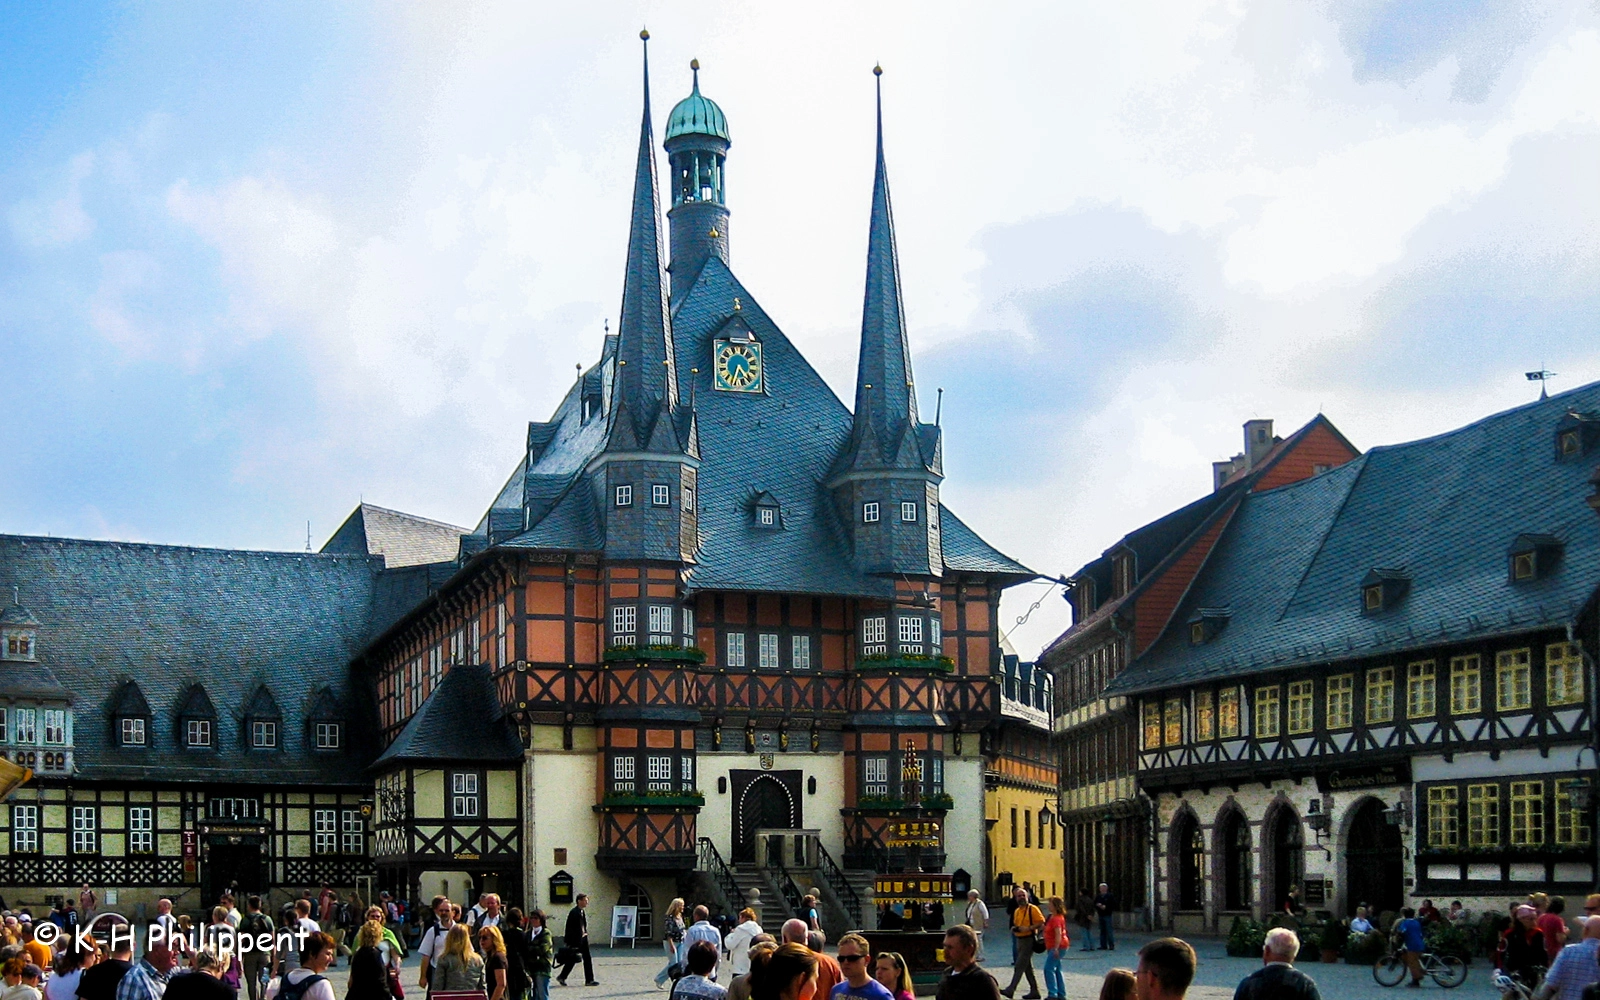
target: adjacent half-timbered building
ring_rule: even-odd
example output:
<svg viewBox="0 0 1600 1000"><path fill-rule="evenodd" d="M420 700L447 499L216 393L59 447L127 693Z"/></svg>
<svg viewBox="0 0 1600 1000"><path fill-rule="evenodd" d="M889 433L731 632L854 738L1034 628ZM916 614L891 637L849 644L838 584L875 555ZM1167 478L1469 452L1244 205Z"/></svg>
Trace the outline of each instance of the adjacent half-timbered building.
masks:
<svg viewBox="0 0 1600 1000"><path fill-rule="evenodd" d="M1137 787L1139 724L1135 706L1126 697L1107 694L1107 686L1169 626L1176 607L1246 495L1316 475L1349 461L1360 453L1320 414L1285 439L1273 435L1273 420L1248 420L1243 426L1244 450L1231 459L1213 464L1213 492L1126 535L1071 577L1066 595L1073 608L1074 625L1043 650L1038 665L1055 675L1055 727L1061 779L1060 806L1066 884L1075 892L1107 882L1123 906L1118 919L1147 924L1158 888L1151 883L1151 802Z"/></svg>
<svg viewBox="0 0 1600 1000"><path fill-rule="evenodd" d="M1158 803L1155 874L1161 889L1161 921L1182 929L1225 928L1231 915L1276 910L1294 889L1305 904L1344 915L1363 903L1383 912L1423 897L1462 898L1471 909L1495 909L1528 891L1588 892L1596 876L1592 823L1594 659L1600 563L1600 500L1591 470L1600 458L1600 385L1592 385L1493 416L1441 436L1379 449L1315 477L1244 496L1161 635L1108 686L1108 694L1128 699L1139 719L1139 786Z"/></svg>

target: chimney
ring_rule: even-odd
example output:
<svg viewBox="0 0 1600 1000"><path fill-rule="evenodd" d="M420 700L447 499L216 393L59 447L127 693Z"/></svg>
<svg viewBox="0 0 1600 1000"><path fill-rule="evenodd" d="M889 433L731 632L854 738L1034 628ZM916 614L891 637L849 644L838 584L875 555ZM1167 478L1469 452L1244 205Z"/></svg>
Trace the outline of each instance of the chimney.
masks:
<svg viewBox="0 0 1600 1000"><path fill-rule="evenodd" d="M1258 419L1246 421L1243 426L1244 432L1244 453L1246 457L1245 469L1251 469L1266 456L1276 442L1273 433L1273 421L1269 419L1263 420Z"/></svg>
<svg viewBox="0 0 1600 1000"><path fill-rule="evenodd" d="M1219 490L1225 485L1237 469L1241 468L1244 460L1244 455L1237 455L1231 460L1212 462L1213 467L1214 491Z"/></svg>

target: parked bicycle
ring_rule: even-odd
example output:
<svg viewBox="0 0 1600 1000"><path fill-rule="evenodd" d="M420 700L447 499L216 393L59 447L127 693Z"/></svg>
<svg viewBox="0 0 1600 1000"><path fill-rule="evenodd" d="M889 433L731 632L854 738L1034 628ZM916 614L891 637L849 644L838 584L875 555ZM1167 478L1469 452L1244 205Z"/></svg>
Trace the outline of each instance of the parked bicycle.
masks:
<svg viewBox="0 0 1600 1000"><path fill-rule="evenodd" d="M1538 982L1531 985L1525 982L1521 973L1513 973L1509 975L1501 972L1492 977L1492 983L1500 992L1502 1000L1531 1000L1537 988Z"/></svg>
<svg viewBox="0 0 1600 1000"><path fill-rule="evenodd" d="M1440 986L1447 989L1459 986L1466 980L1468 970L1465 962L1458 957L1450 955L1437 955L1431 952L1423 952L1420 957L1421 967L1425 976L1431 979ZM1372 972L1376 981L1387 988L1397 986L1407 978L1409 971L1401 950L1397 948L1375 962Z"/></svg>

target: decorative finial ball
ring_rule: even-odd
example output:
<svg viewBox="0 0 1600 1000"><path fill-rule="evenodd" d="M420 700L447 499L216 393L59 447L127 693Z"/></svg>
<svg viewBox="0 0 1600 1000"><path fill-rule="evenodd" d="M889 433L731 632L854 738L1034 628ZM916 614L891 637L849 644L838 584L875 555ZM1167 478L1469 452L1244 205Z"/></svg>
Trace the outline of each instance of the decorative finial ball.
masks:
<svg viewBox="0 0 1600 1000"><path fill-rule="evenodd" d="M647 41L650 37L649 33L647 29L641 29L639 37L643 40Z"/></svg>
<svg viewBox="0 0 1600 1000"><path fill-rule="evenodd" d="M875 76L882 76L883 70L880 64L874 66L873 72Z"/></svg>
<svg viewBox="0 0 1600 1000"><path fill-rule="evenodd" d="M696 71L701 67L697 58L692 58L690 65L691 70Z"/></svg>

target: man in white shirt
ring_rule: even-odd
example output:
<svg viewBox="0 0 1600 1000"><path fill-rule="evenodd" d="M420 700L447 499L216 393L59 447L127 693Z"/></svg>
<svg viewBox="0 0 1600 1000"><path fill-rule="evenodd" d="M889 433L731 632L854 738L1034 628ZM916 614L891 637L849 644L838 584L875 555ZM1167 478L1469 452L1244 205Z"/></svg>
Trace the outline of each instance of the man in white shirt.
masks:
<svg viewBox="0 0 1600 1000"><path fill-rule="evenodd" d="M990 921L989 911L978 890L972 889L967 893L968 903L966 914L966 923L973 929L977 942L977 952L975 960L980 963L984 961L984 933Z"/></svg>
<svg viewBox="0 0 1600 1000"><path fill-rule="evenodd" d="M694 923L685 930L684 940L686 951L697 941L705 941L712 945L714 952L720 956L722 941L721 935L717 928L709 922L709 909L703 905L697 905L693 911ZM716 977L716 968L718 963L714 963L711 970L704 974L706 978L714 981Z"/></svg>
<svg viewBox="0 0 1600 1000"><path fill-rule="evenodd" d="M483 911L475 917L473 922L475 930L480 930L486 927L499 927L503 919L501 899L497 894L487 894L482 901Z"/></svg>
<svg viewBox="0 0 1600 1000"><path fill-rule="evenodd" d="M299 899L294 904L295 920L278 931L279 950L283 956L283 966L285 971L302 967L301 954L307 947L312 935L321 933L318 923L310 918L311 902L306 899Z"/></svg>
<svg viewBox="0 0 1600 1000"><path fill-rule="evenodd" d="M421 956L419 986L425 990L429 988L431 966L437 962L444 952L445 941L449 931L454 926L452 905L447 897L439 896L434 898L433 909L437 919L436 923L425 932L418 949Z"/></svg>

